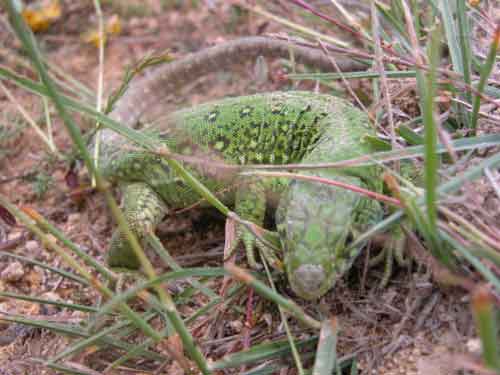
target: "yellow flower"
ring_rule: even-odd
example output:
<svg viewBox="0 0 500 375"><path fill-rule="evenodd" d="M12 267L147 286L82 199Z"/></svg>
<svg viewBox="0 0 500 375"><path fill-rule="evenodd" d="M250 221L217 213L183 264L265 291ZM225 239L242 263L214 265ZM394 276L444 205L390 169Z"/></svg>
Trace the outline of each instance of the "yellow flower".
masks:
<svg viewBox="0 0 500 375"><path fill-rule="evenodd" d="M34 32L43 31L47 30L50 26L52 24L61 17L61 8L59 0L53 0L49 1L44 1L41 5L37 6L31 6L23 9L21 13L25 21Z"/></svg>
<svg viewBox="0 0 500 375"><path fill-rule="evenodd" d="M112 35L117 35L121 33L121 23L120 19L117 15L113 15L107 21L105 29L107 34Z"/></svg>
<svg viewBox="0 0 500 375"><path fill-rule="evenodd" d="M107 37L111 35L118 35L121 31L121 22L118 16L114 15L106 22L103 35L101 41L101 36L98 30L94 29L88 31L83 34L82 38L85 43L89 43L93 44L98 48L101 42L106 43Z"/></svg>
<svg viewBox="0 0 500 375"><path fill-rule="evenodd" d="M85 43L89 43L94 44L98 49L99 47L101 42L106 42L106 36L105 32L102 36L103 36L102 41L99 31L95 30L92 30L85 32L82 37L82 38Z"/></svg>

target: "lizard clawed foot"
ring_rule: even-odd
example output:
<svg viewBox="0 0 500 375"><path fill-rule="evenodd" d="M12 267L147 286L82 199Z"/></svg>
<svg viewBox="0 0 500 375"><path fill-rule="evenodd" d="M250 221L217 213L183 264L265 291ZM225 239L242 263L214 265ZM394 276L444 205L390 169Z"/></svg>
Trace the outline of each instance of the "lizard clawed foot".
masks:
<svg viewBox="0 0 500 375"><path fill-rule="evenodd" d="M278 236L276 232L266 230L254 224L250 223L249 224L255 232L255 234L245 225L237 222L234 237L228 245L228 251L225 260L232 256L236 248L240 242L244 245L249 266L254 269L262 269L262 265L257 262L255 256L255 250L259 251L261 257L275 269L283 273L284 269L283 264L276 254L276 251L280 249ZM226 239L231 238L226 232Z"/></svg>
<svg viewBox="0 0 500 375"><path fill-rule="evenodd" d="M401 267L408 267L410 263L410 259L404 257L405 252L406 236L405 237L399 228L391 232L385 242L381 252L369 260L369 267L374 267L384 261L384 273L378 287L382 289L387 286L391 277L392 277L394 260Z"/></svg>

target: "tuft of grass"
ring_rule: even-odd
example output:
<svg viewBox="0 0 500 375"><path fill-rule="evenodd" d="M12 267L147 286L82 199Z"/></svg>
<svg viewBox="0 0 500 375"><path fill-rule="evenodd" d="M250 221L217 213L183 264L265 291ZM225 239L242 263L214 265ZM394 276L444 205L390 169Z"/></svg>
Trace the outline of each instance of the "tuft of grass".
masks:
<svg viewBox="0 0 500 375"><path fill-rule="evenodd" d="M0 124L0 162L3 157L7 156L10 152L10 146L14 144L19 137L27 126L26 122L22 119L20 115L12 113L8 111L4 111L2 114L2 118Z"/></svg>
<svg viewBox="0 0 500 375"><path fill-rule="evenodd" d="M42 199L49 190L54 184L52 176L48 174L43 171L37 173L28 179L32 181L32 188L35 195L37 199Z"/></svg>

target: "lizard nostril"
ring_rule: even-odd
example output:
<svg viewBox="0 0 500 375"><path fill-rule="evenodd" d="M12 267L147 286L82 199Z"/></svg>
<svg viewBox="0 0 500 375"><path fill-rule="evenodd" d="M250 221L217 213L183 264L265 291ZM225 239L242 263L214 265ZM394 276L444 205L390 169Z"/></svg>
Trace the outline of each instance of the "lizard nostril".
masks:
<svg viewBox="0 0 500 375"><path fill-rule="evenodd" d="M326 279L326 275L324 269L321 265L313 264L303 264L294 271L294 279L300 289L306 293L314 295L319 292L322 285Z"/></svg>

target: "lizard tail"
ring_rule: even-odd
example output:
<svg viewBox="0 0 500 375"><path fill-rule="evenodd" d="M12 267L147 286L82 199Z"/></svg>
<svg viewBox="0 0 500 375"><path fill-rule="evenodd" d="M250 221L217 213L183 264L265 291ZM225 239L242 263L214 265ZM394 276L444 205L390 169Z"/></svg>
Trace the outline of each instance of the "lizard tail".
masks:
<svg viewBox="0 0 500 375"><path fill-rule="evenodd" d="M150 113L151 109L166 96L175 92L187 83L192 81L193 77L198 77L250 61L260 56L271 58L288 58L292 53L295 61L317 68L323 71L333 70L331 59L322 50L296 45L287 41L264 37L247 37L237 39L193 53L171 63L159 67L150 74L135 82L118 102L116 107L110 114L112 118L127 126L134 126L145 113ZM337 63L341 70L363 70L364 65L345 58L336 58Z"/></svg>

